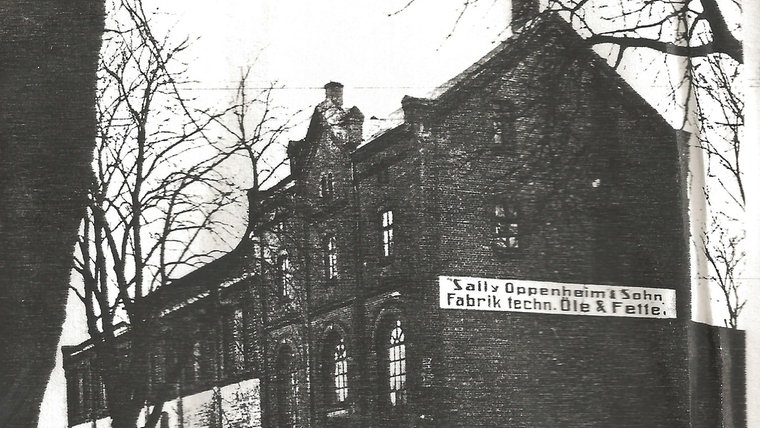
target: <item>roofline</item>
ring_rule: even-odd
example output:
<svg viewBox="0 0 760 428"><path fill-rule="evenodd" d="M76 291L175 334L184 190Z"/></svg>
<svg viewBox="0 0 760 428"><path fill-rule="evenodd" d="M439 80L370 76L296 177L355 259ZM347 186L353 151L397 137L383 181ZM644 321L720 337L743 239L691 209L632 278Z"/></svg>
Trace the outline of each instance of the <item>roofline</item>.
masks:
<svg viewBox="0 0 760 428"><path fill-rule="evenodd" d="M287 186L295 182L295 178L292 172L270 187L258 192L262 194L266 197L271 196L275 194L284 190L288 190ZM248 192L252 192L258 189L249 189Z"/></svg>
<svg viewBox="0 0 760 428"><path fill-rule="evenodd" d="M571 25L555 12L550 10L545 10L534 19L523 27L522 31L507 39L457 76L453 77L449 82L454 81L451 85L435 97L420 100L429 100L430 112L435 114L445 110L455 97L458 92L480 76L482 72L490 66L492 62L496 61L508 50L516 51L517 55L510 55L506 62L510 68L527 56L530 50L526 49L518 49L518 46L525 45L535 37L540 37L544 34L542 28L551 24L573 36L581 49L592 62L589 66L596 68L608 78L615 79L618 87L622 106L637 107L646 109L657 116L661 122L671 130L675 129L656 108L643 98L607 61L594 50L592 45L588 43ZM566 46L572 46L572 42L566 42Z"/></svg>
<svg viewBox="0 0 760 428"><path fill-rule="evenodd" d="M546 9L536 18L525 25L520 32L505 40L466 69L438 87L446 89L430 98L406 97L416 102L424 109L434 115L445 111L456 99L456 94L469 85L477 78L496 61L503 60L507 65L506 69L510 69L531 52L529 49L519 49L534 39L543 35L542 29L548 25L554 25L572 35L591 62L590 66L596 68L608 79L615 79L615 84L610 84L612 91L617 85L622 107L642 108L657 116L661 122L671 130L675 129L655 107L644 99L615 69L608 64L605 58L601 57L571 25L555 12ZM354 154L362 153L377 140L381 139L396 129L409 123L405 114L404 123L388 130L380 134L357 149ZM503 58L508 52L512 51L508 58ZM571 42L566 43L570 46Z"/></svg>
<svg viewBox="0 0 760 428"><path fill-rule="evenodd" d="M64 360L69 360L95 347L95 345L91 337L78 344L61 346L61 349ZM122 338L125 334L129 332L129 324L123 321L116 324L114 330L114 338Z"/></svg>
<svg viewBox="0 0 760 428"><path fill-rule="evenodd" d="M351 153L351 156L354 161L359 161L365 159L373 154L378 152L392 142L397 141L395 138L405 134L409 132L409 124L405 122L382 132L374 137L366 143L360 146Z"/></svg>

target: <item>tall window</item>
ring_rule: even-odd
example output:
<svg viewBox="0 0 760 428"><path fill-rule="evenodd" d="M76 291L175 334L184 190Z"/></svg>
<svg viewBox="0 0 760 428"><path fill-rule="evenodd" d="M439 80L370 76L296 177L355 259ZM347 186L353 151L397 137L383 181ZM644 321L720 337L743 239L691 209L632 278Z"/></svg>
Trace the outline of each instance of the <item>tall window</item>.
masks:
<svg viewBox="0 0 760 428"><path fill-rule="evenodd" d="M77 386L76 390L77 394L77 399L78 409L83 412L86 407L85 396L86 398L85 389L85 384L84 373L79 373L81 374L77 374Z"/></svg>
<svg viewBox="0 0 760 428"><path fill-rule="evenodd" d="M200 342L196 341L193 347L192 375L193 381L198 381L201 377L201 365L202 351Z"/></svg>
<svg viewBox="0 0 760 428"><path fill-rule="evenodd" d="M165 381L165 356L160 350L155 350L150 354L149 361L150 366L151 370L149 374L151 377L151 383L154 387L164 383Z"/></svg>
<svg viewBox="0 0 760 428"><path fill-rule="evenodd" d="M202 347L200 341L196 341L192 344L192 348L180 350L180 352L188 356L182 360L182 372L183 380L186 385L191 385L200 380L201 378L201 362L202 354L201 349Z"/></svg>
<svg viewBox="0 0 760 428"><path fill-rule="evenodd" d="M299 407L299 386L298 373L295 364L291 363L291 369L288 375L288 382L290 390L289 400L290 400L288 416L289 417L290 425L295 427L297 423L298 405Z"/></svg>
<svg viewBox="0 0 760 428"><path fill-rule="evenodd" d="M326 347L327 351L326 360L325 384L327 388L327 392L328 399L331 404L340 404L345 402L348 396L348 369L347 354L344 339L337 334L333 333L328 340Z"/></svg>
<svg viewBox="0 0 760 428"><path fill-rule="evenodd" d="M381 217L382 227L382 249L384 257L388 257L392 255L393 251L393 227L394 223L393 212L392 210L388 210L383 212Z"/></svg>
<svg viewBox="0 0 760 428"><path fill-rule="evenodd" d="M327 174L321 174L320 179L319 196L322 198L330 198L333 196L334 186L334 181L332 172L328 172Z"/></svg>
<svg viewBox="0 0 760 428"><path fill-rule="evenodd" d="M324 238L323 244L325 277L329 280L336 279L338 275L337 272L337 242L334 235L329 235Z"/></svg>
<svg viewBox="0 0 760 428"><path fill-rule="evenodd" d="M400 320L396 320L388 336L388 342L386 342L387 349L388 379L389 402L391 406L398 406L406 403L406 355L404 333Z"/></svg>
<svg viewBox="0 0 760 428"><path fill-rule="evenodd" d="M519 236L519 228L518 215L516 210L513 206L501 203L494 204L494 243L497 248L508 249L516 249L520 247Z"/></svg>
<svg viewBox="0 0 760 428"><path fill-rule="evenodd" d="M228 317L226 322L225 347L225 367L228 374L237 374L242 373L245 369L245 354L244 331L244 320L242 308L236 308Z"/></svg>
<svg viewBox="0 0 760 428"><path fill-rule="evenodd" d="M514 124L515 120L513 112L514 112L514 106L509 102L505 100L496 100L493 105L493 110L491 114L492 123L493 139L494 144L498 146L504 145L514 138Z"/></svg>
<svg viewBox="0 0 760 428"><path fill-rule="evenodd" d="M108 404L107 397L106 385L105 384L100 376L98 376L98 380L97 385L98 385L99 393L97 408L100 409L107 409Z"/></svg>
<svg viewBox="0 0 760 428"><path fill-rule="evenodd" d="M278 279L279 297L287 299L293 297L293 275L288 254L287 253L283 253L278 256Z"/></svg>
<svg viewBox="0 0 760 428"><path fill-rule="evenodd" d="M503 143L504 132L503 130L504 124L503 119L499 118L493 120L493 133L494 131L493 138L494 144L499 145Z"/></svg>
<svg viewBox="0 0 760 428"><path fill-rule="evenodd" d="M294 363L291 349L286 346L280 350L277 360L277 388L276 392L278 421L278 427L292 427L296 426L297 420L298 398L298 381L296 365Z"/></svg>
<svg viewBox="0 0 760 428"><path fill-rule="evenodd" d="M388 169L388 167L380 169L377 173L377 180L379 184L388 184L390 181Z"/></svg>

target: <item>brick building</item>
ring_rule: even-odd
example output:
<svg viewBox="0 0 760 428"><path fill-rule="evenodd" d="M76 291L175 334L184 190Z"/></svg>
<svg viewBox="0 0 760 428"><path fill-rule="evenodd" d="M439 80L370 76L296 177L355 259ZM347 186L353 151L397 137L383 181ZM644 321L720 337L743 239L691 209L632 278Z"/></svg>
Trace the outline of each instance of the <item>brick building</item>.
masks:
<svg viewBox="0 0 760 428"><path fill-rule="evenodd" d="M208 264L175 282L153 293L144 302L157 320L151 327L152 337L145 341L153 347L148 353L147 373L143 373L138 355L123 359L138 368L125 370L122 382L148 382L148 402L140 415L136 426L142 426L153 402L161 401L163 405L159 427L240 427L261 426L261 416L258 372L260 359L255 351L253 303L251 297L246 241L239 248ZM92 427L111 427L106 389L98 373L97 347L89 340L79 345L63 348L63 364L66 376L69 426ZM131 345L130 332L126 325L119 325L117 349L127 354Z"/></svg>
<svg viewBox="0 0 760 428"><path fill-rule="evenodd" d="M688 362L695 332L690 316L688 245L683 190L686 173L679 152L684 143L678 134L556 15L543 15L525 24L514 36L446 85L433 98L403 98L403 120L363 139L364 117L357 107L343 107L343 85L331 81L325 86L326 98L316 108L304 139L288 144L291 175L269 190L251 193L247 237L233 252L156 294L152 304L165 315L168 333L173 325L205 329L182 376L167 399L174 414L188 414L188 397L202 395L204 420L167 415L166 426L664 426L711 426L721 409L694 407L699 385ZM85 345L67 351L70 412L81 409L72 362L86 366ZM243 385L246 406L222 409L236 386ZM82 412L70 424L87 419Z"/></svg>
<svg viewBox="0 0 760 428"><path fill-rule="evenodd" d="M326 100L317 107L306 137L289 145L293 182L287 204L273 204L271 211L284 213L278 224L295 242L280 249L291 272L280 276L290 282L267 301L265 312L266 363L270 370L261 383L270 400L265 406L276 427L311 419L321 426L357 425L430 426L577 426L593 423L609 426L678 426L687 424L687 374L688 265L680 196L681 180L676 133L560 20L547 15L451 82L435 99L404 98L404 121L358 146L360 112L342 107L339 84L326 85ZM442 276L541 281L560 283L658 287L675 289L678 318L661 319L580 316L442 308L439 289ZM289 301L287 287L303 298Z"/></svg>

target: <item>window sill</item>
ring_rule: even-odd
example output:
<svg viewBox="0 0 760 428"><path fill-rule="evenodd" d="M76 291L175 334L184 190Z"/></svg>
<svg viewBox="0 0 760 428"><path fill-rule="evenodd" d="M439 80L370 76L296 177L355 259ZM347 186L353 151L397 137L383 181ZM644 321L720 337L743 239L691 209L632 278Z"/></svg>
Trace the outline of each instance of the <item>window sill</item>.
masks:
<svg viewBox="0 0 760 428"><path fill-rule="evenodd" d="M389 404L391 403L386 403L385 407L385 411L389 414L402 414L406 412L408 404L406 403L399 403L395 405Z"/></svg>
<svg viewBox="0 0 760 428"><path fill-rule="evenodd" d="M516 247L510 247L496 242L492 242L491 245L492 250L498 255L503 256L513 256L522 254L524 251L524 246Z"/></svg>
<svg viewBox="0 0 760 428"><path fill-rule="evenodd" d="M349 414L349 409L346 407L335 407L327 411L325 415L327 419L337 419L348 418Z"/></svg>

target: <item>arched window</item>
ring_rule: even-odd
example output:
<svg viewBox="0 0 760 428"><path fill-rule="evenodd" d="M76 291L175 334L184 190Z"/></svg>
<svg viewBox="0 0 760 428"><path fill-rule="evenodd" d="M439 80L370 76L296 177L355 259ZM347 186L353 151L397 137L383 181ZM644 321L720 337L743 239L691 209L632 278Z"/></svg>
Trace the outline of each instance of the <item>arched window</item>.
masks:
<svg viewBox="0 0 760 428"><path fill-rule="evenodd" d="M406 348L404 331L400 320L396 320L391 326L390 331L386 334L385 339L386 362L387 368L386 373L388 389L388 403L393 407L405 404L407 400L406 387Z"/></svg>
<svg viewBox="0 0 760 428"><path fill-rule="evenodd" d="M277 422L279 427L283 428L296 426L297 420L298 398L298 383L297 368L294 362L291 348L287 346L283 346L279 352L276 362L276 388Z"/></svg>
<svg viewBox="0 0 760 428"><path fill-rule="evenodd" d="M347 353L344 339L336 333L331 333L325 343L324 379L325 393L328 403L332 405L339 405L345 403L348 397L348 366Z"/></svg>

